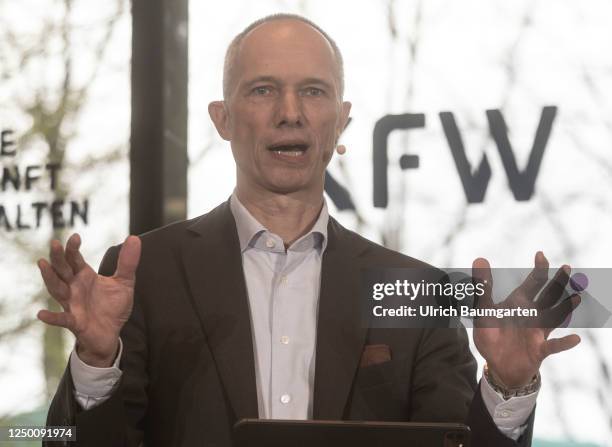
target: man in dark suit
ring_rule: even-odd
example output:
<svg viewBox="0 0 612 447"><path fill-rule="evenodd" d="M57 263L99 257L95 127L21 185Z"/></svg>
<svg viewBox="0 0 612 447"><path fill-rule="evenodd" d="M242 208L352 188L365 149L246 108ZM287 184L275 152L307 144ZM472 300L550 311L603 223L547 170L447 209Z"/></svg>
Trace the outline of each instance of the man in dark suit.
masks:
<svg viewBox="0 0 612 447"><path fill-rule="evenodd" d="M574 347L579 341L576 335L548 341L548 329L475 328L475 344L488 363L487 376L476 385L476 367L464 329L375 329L362 327L359 280L363 268L426 267L422 262L387 249L346 230L327 214L323 193L324 172L347 121L351 104L343 101L342 56L331 38L307 19L282 14L257 21L236 37L228 49L224 74L224 100L210 103L209 112L221 137L230 141L237 168L237 186L230 200L201 217L171 225L125 241L107 252L98 274L80 257L80 236L72 235L64 250L57 240L51 244L50 263L42 259L38 264L49 291L63 306L64 312L39 311L41 321L70 329L76 336L76 346L49 411L48 425L76 425L80 445L121 446L154 445L165 446L230 446L232 425L239 419L249 417L304 419L467 422L472 428L474 446L530 445L540 364L547 355ZM539 252L532 274L520 288L520 299L533 300L545 281L547 261ZM484 259L474 262L481 280L490 285L490 271Z"/></svg>

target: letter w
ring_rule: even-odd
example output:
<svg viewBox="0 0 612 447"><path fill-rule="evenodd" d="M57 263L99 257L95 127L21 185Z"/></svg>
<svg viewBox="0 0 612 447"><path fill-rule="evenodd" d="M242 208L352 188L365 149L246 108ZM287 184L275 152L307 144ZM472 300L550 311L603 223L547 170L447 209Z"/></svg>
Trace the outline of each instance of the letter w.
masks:
<svg viewBox="0 0 612 447"><path fill-rule="evenodd" d="M547 106L542 109L540 121L537 128L536 133L527 165L523 172L519 172L511 145L508 136L506 124L500 110L488 110L486 111L490 132L494 139L509 181L509 185L516 200L519 201L527 201L533 196L536 180L544 153L551 131L557 110L557 106Z"/></svg>

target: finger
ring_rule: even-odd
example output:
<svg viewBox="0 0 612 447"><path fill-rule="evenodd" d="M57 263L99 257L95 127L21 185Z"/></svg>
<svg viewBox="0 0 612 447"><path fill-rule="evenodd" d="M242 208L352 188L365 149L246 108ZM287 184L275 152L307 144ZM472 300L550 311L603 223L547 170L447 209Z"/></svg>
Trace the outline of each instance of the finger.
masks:
<svg viewBox="0 0 612 447"><path fill-rule="evenodd" d="M581 299L579 295L575 294L570 297L551 309L546 310L542 312L542 327L551 329L557 328L580 303Z"/></svg>
<svg viewBox="0 0 612 447"><path fill-rule="evenodd" d="M544 359L550 355L565 351L571 349L580 343L581 339L577 334L573 334L559 338L547 340L544 345L543 350L544 350L543 355Z"/></svg>
<svg viewBox="0 0 612 447"><path fill-rule="evenodd" d="M117 268L115 274L116 278L130 281L134 281L135 277L135 272L139 262L141 251L141 242L139 238L135 236L129 236L125 241L121 248L118 259Z"/></svg>
<svg viewBox="0 0 612 447"><path fill-rule="evenodd" d="M483 294L476 294L477 298L477 307L484 308L489 308L493 306L492 291L493 281L490 266L487 260L483 258L477 258L472 265L472 276L475 282L483 284Z"/></svg>
<svg viewBox="0 0 612 447"><path fill-rule="evenodd" d="M538 298L535 302L538 309L545 309L554 306L562 296L569 279L569 275L571 271L570 267L568 265L564 265L558 270L553 278L546 286Z"/></svg>
<svg viewBox="0 0 612 447"><path fill-rule="evenodd" d="M538 251L535 256L534 261L534 267L527 277L523 282L521 286L527 298L531 300L534 300L538 293L548 280L548 275L549 263L542 251Z"/></svg>
<svg viewBox="0 0 612 447"><path fill-rule="evenodd" d="M75 324L74 316L67 312L53 312L46 310L40 310L37 315L37 318L45 323L53 326L62 327L71 330L74 328Z"/></svg>
<svg viewBox="0 0 612 447"><path fill-rule="evenodd" d="M81 243L81 239L79 234L73 233L66 243L66 259L72 270L75 274L79 273L82 269L86 267L87 265L82 256L79 250Z"/></svg>
<svg viewBox="0 0 612 447"><path fill-rule="evenodd" d="M68 282L72 279L74 275L72 269L66 260L64 250L61 244L58 240L52 240L50 246L50 255L51 265L57 274L64 282Z"/></svg>
<svg viewBox="0 0 612 447"><path fill-rule="evenodd" d="M68 285L58 277L51 265L45 259L40 259L37 263L47 290L54 299L55 299L63 306L68 299L70 294L70 290Z"/></svg>

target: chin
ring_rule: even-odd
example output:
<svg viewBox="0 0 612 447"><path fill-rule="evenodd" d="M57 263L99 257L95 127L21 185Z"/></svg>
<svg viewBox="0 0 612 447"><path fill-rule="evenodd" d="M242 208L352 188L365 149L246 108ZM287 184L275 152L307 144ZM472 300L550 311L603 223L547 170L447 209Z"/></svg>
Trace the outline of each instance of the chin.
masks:
<svg viewBox="0 0 612 447"><path fill-rule="evenodd" d="M269 179L266 183L266 189L272 192L279 194L289 194L307 190L312 189L312 182L305 181L294 175L292 178L281 178Z"/></svg>
<svg viewBox="0 0 612 447"><path fill-rule="evenodd" d="M277 182L268 184L266 189L273 193L286 195L296 193L307 189L305 185L301 184L297 184L294 182L290 183L290 182Z"/></svg>

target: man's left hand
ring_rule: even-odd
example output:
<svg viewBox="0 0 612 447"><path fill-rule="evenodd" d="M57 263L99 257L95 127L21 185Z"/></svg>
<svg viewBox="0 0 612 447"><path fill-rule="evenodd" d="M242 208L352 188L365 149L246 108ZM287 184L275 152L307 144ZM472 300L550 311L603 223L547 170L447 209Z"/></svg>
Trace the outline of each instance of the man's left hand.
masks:
<svg viewBox="0 0 612 447"><path fill-rule="evenodd" d="M494 304L492 297L492 275L488 261L482 258L476 259L472 266L474 280L484 283L485 293L479 299L479 308L509 308L538 309L538 317L529 321L511 318L509 322L494 323L492 318L482 317L474 320L474 342L478 350L487 362L489 373L506 388L515 389L528 385L538 371L543 360L550 355L571 349L580 343L580 336L573 334L559 338L548 339L550 332L563 323L580 302L580 296L575 294L557 304L569 279L570 268L566 265L559 269L552 281L548 282L548 262L541 251L535 255L534 268L522 284L518 287L501 303ZM536 301L540 289L542 291Z"/></svg>

